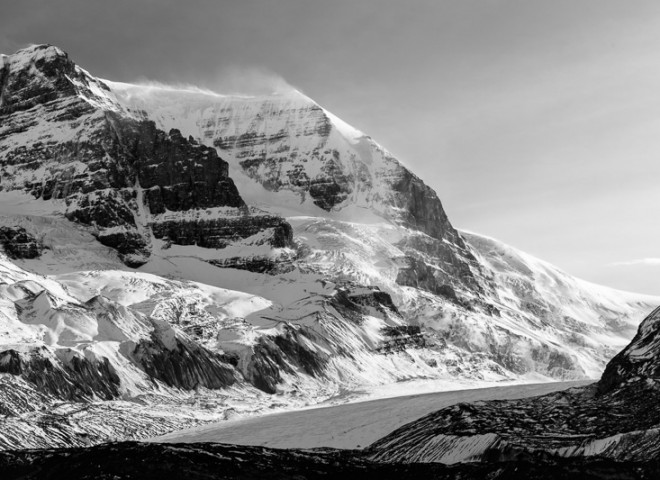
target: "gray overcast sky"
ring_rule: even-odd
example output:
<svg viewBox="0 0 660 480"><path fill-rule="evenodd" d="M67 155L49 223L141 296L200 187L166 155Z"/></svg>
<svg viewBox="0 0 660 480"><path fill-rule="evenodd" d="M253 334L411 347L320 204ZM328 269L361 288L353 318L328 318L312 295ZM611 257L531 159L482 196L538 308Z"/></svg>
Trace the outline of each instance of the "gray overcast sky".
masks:
<svg viewBox="0 0 660 480"><path fill-rule="evenodd" d="M660 173L660 2L629 0L348 0L111 0L0 0L0 52L11 53L29 43L52 43L68 51L71 57L94 75L120 81L146 79L177 83L192 83L225 92L242 88L259 91L261 79L278 75L388 148L437 191L456 227L493 236L551 262L582 278L623 289L660 294L660 190L657 186Z"/></svg>

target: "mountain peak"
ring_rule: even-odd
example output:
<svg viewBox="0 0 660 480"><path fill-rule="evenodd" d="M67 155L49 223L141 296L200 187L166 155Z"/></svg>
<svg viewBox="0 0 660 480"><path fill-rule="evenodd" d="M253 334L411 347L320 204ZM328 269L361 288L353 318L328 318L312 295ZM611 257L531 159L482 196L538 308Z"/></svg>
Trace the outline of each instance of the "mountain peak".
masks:
<svg viewBox="0 0 660 480"><path fill-rule="evenodd" d="M50 44L34 44L19 50L9 56L16 60L29 61L35 62L39 60L46 60L46 61L58 58L68 58L68 54L58 47Z"/></svg>
<svg viewBox="0 0 660 480"><path fill-rule="evenodd" d="M118 111L120 107L106 85L90 75L71 60L66 52L58 47L48 44L39 44L24 48L11 55L3 56L0 65L0 113L9 113L28 110L38 105L43 105L58 99L79 97L93 107L111 111Z"/></svg>
<svg viewBox="0 0 660 480"><path fill-rule="evenodd" d="M48 44L37 44L21 49L10 55L2 55L0 63L0 71L5 68L10 72L16 73L23 71L27 71L34 67L32 74L40 73L50 76L56 76L59 71L74 68L73 62L69 60L68 54L58 47Z"/></svg>

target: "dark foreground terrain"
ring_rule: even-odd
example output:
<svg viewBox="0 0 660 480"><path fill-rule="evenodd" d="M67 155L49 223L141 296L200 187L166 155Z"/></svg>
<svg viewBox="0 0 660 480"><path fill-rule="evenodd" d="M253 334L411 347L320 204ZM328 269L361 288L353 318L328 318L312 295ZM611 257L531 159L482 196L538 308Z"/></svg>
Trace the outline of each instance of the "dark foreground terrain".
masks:
<svg viewBox="0 0 660 480"><path fill-rule="evenodd" d="M660 463L656 460L645 462L620 462L604 459L565 459L536 456L520 456L506 460L483 461L477 464L460 464L449 466L438 464L409 464L375 463L364 458L361 452L344 450L282 450L256 447L215 444L152 444L125 442L85 448L47 450L9 451L0 453L0 478L5 479L158 479L248 479L252 478L275 479L293 478L300 479L332 478L353 479L387 478L408 479L430 478L441 479L614 479L655 479L660 477Z"/></svg>

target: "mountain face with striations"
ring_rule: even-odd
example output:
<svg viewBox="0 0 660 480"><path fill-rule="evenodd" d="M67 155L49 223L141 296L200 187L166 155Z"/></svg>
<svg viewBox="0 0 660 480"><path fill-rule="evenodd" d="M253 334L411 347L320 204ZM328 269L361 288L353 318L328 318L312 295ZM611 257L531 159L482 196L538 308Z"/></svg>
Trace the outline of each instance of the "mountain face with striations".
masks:
<svg viewBox="0 0 660 480"><path fill-rule="evenodd" d="M660 301L583 282L538 259L486 237L456 231L435 192L383 148L297 91L258 97L228 96L199 90L117 83L94 78L56 47L40 44L0 58L0 247L0 381L0 411L5 413L0 446L88 445L112 438L137 438L203 422L310 404L373 386L420 378L465 382L594 378L633 335L640 319Z"/></svg>
<svg viewBox="0 0 660 480"><path fill-rule="evenodd" d="M200 91L107 82L123 106L138 118L153 119L162 129L177 128L204 144L215 147L229 162L232 175L249 203L264 209L291 217L307 216L342 220L357 223L382 223L400 227L396 232L407 232L400 242L410 245L398 259L399 283L417 287L420 281L437 293L480 288L472 270L477 267L474 257L448 219L435 192L373 140L343 122L297 91L263 97L224 96ZM416 269L423 271L423 279L406 271ZM435 266L427 266L422 257L430 258Z"/></svg>

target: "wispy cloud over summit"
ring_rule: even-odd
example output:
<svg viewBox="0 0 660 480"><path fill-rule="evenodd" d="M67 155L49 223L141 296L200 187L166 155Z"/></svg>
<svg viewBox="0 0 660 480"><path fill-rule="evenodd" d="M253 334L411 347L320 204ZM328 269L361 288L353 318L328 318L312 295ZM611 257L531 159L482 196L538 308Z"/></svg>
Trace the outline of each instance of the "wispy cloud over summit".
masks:
<svg viewBox="0 0 660 480"><path fill-rule="evenodd" d="M639 259L635 259L627 261L614 262L608 265L611 266L660 266L660 258L643 258Z"/></svg>
<svg viewBox="0 0 660 480"><path fill-rule="evenodd" d="M264 67L252 66L248 67L232 65L219 69L211 79L205 78L201 79L200 83L205 87L222 94L265 95L277 93L288 93L297 89L291 85L280 75Z"/></svg>

